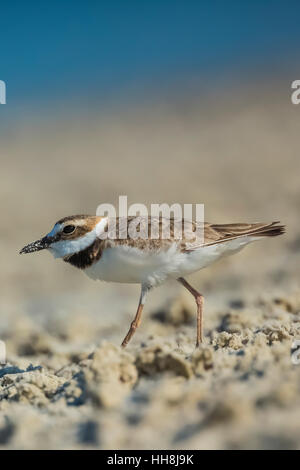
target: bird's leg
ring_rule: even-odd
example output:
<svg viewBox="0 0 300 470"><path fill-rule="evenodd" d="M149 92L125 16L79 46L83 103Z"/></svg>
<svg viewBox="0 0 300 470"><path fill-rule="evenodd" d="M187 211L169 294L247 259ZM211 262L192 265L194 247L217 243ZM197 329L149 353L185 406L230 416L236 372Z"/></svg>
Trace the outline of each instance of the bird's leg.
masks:
<svg viewBox="0 0 300 470"><path fill-rule="evenodd" d="M203 308L204 298L202 294L201 294L188 283L184 278L181 277L177 279L194 297L196 302L197 308L197 336L196 347L199 347L203 340Z"/></svg>
<svg viewBox="0 0 300 470"><path fill-rule="evenodd" d="M125 348L132 337L136 330L139 326L141 322L141 317L143 309L145 302L146 295L149 289L144 286L142 286L140 298L138 308L134 319L131 324L128 332L123 341L121 345L124 349Z"/></svg>

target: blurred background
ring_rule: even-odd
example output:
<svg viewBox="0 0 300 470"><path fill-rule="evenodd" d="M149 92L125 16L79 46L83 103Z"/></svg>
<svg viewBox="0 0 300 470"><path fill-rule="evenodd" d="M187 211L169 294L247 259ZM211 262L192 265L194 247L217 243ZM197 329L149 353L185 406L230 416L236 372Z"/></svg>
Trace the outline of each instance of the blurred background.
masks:
<svg viewBox="0 0 300 470"><path fill-rule="evenodd" d="M283 221L288 227L287 236L255 244L235 257L226 259L191 278L207 298L207 309L212 313L242 299L256 299L268 292L283 297L298 288L300 243L299 214L300 195L299 180L299 158L300 108L291 103L291 83L299 77L299 1L180 1L176 0L150 1L56 1L46 2L14 0L1 5L0 49L1 53L0 79L7 83L7 105L0 105L1 170L0 177L0 201L2 217L0 250L3 269L0 274L1 295L0 335L7 340L11 357L25 352L41 364L40 349L28 351L23 344L34 327L56 339L67 339L68 346L79 351L91 348L105 338L118 345L135 310L139 290L137 286L109 285L92 282L80 272L43 252L30 256L18 256L19 248L49 232L58 218L79 213L94 214L99 203L117 204L119 195L128 195L128 203L205 203L206 221L218 223ZM171 285L159 288L149 300L138 342L149 334L166 334L150 315L157 308L163 309L167 299L176 299L182 288Z"/></svg>

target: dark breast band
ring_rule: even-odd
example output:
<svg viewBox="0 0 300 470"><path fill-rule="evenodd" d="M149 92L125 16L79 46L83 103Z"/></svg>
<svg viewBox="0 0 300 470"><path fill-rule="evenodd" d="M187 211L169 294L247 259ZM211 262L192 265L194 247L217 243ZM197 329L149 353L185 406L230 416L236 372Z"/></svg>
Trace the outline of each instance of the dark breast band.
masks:
<svg viewBox="0 0 300 470"><path fill-rule="evenodd" d="M84 269L90 266L99 260L102 254L103 248L103 240L96 239L92 244L85 249L69 256L64 257L64 261L69 263L74 266L80 269Z"/></svg>

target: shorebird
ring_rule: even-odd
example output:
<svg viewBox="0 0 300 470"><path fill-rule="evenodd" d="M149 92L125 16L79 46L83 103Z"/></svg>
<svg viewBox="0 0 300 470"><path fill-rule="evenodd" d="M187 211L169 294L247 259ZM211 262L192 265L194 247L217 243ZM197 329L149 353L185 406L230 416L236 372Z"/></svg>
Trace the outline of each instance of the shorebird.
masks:
<svg viewBox="0 0 300 470"><path fill-rule="evenodd" d="M141 322L141 317L147 293L152 288L170 279L175 279L187 289L193 296L196 302L197 310L197 337L196 346L200 345L203 339L203 295L194 288L186 281L185 276L204 268L221 258L239 251L249 243L264 237L272 237L284 233L284 226L278 222L266 223L202 224L204 237L201 242L187 240L184 236L180 239L175 238L175 223L173 219L168 220L170 230L168 238L162 238L163 218L158 219L159 233L158 238L154 239L150 237L150 230L153 219L142 217L115 218L113 221L107 217L84 215L67 216L56 222L52 230L44 237L25 246L19 253L29 253L46 249L50 251L54 256L80 269L93 279L109 282L128 283L137 283L141 285L141 293L136 314L122 343L123 348L127 345ZM111 221L115 225L117 234L122 222L124 228L124 220L127 229L131 223L142 226L146 224L149 237L145 238L118 237L114 238L109 238L108 228ZM197 223L192 221L192 231L196 231Z"/></svg>

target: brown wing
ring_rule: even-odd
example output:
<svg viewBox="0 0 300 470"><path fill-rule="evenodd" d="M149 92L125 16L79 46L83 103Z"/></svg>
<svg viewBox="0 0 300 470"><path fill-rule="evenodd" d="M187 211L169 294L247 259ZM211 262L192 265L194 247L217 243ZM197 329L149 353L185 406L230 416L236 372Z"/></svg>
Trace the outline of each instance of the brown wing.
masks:
<svg viewBox="0 0 300 470"><path fill-rule="evenodd" d="M216 224L204 223L204 246L212 245L245 236L257 236L261 237L266 236L275 236L283 234L285 231L285 225L278 225L279 221L266 224L262 223L246 224L247 223L226 224ZM185 251L192 251L202 245L193 244L190 246L187 245Z"/></svg>
<svg viewBox="0 0 300 470"><path fill-rule="evenodd" d="M275 236L284 232L284 225L276 225L280 222L274 222L267 224L260 223L252 224L245 224L241 223L233 224L216 224L204 223L204 242L199 240L193 240L184 237L184 220L181 228L182 236L181 240L176 236L175 223L174 219L154 218L139 216L124 218L115 218L117 238L111 239L109 235L105 246L121 245L125 245L143 249L155 249L153 250L168 249L173 242L178 243L182 251L191 251L198 248L203 245L210 245L248 235L267 236ZM130 224L133 224L140 232L140 236L134 239L130 235ZM158 229L157 236L153 238L151 231L154 223ZM197 228L202 226L192 221L191 231L195 233ZM122 227L126 229L125 237L119 237L122 223L126 223ZM163 232L164 223L167 229L165 235Z"/></svg>

